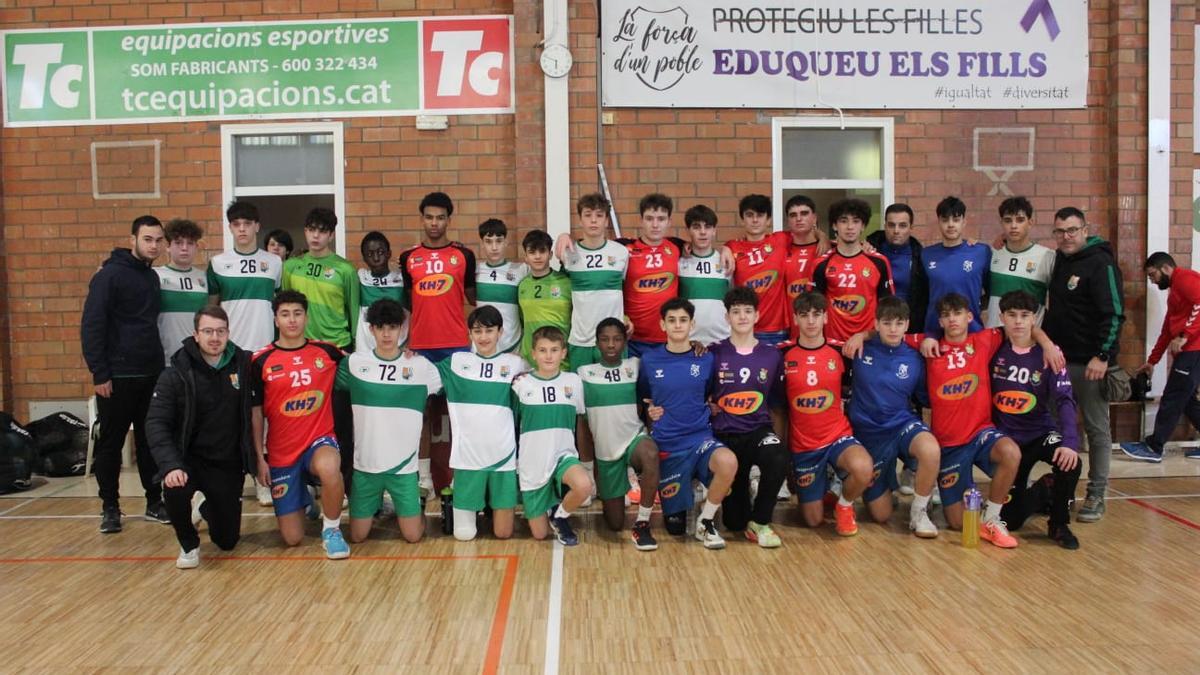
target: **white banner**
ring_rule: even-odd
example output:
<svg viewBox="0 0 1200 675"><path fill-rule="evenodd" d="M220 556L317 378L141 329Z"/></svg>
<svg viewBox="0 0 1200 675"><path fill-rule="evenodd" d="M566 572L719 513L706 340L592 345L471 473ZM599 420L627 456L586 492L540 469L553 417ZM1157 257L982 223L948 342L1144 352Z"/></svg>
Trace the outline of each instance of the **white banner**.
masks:
<svg viewBox="0 0 1200 675"><path fill-rule="evenodd" d="M942 0L807 0L797 3L742 0L693 1L675 0L606 0L601 9L603 105L612 107L801 108L837 106L843 108L1085 108L1089 67L1087 0L961 0L959 4Z"/></svg>

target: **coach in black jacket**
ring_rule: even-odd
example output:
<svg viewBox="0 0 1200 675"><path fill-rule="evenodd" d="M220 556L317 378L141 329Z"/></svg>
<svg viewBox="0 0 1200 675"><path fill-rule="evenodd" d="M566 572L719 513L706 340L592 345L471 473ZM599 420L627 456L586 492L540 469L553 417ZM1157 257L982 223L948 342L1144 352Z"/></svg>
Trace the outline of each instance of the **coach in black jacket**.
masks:
<svg viewBox="0 0 1200 675"><path fill-rule="evenodd" d="M181 547L178 568L197 567L199 538L192 519L191 499L198 490L205 498L199 513L208 523L212 542L225 551L234 548L240 536L241 496L245 473L253 474L257 465L251 439L250 354L229 341L227 314L220 307L206 307L195 314L195 332L171 358L171 364L158 379L147 418L147 435L160 471L165 504Z"/></svg>
<svg viewBox="0 0 1200 675"><path fill-rule="evenodd" d="M875 248L876 252L886 257L892 266L894 292L901 287L895 279L901 266L896 264L901 256L909 258L908 276L904 299L910 308L910 333L920 333L923 329L923 325L919 318L926 315L928 299L928 281L922 261L922 244L912 235L913 217L912 209L905 203L897 203L888 206L885 212L885 224L883 228L868 235L867 242Z"/></svg>

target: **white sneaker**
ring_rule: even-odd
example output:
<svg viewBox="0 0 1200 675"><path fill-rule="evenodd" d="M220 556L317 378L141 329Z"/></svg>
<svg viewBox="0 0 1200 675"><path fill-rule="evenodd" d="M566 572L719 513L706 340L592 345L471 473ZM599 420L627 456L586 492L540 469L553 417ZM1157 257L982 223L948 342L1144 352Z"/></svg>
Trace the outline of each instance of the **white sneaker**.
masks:
<svg viewBox="0 0 1200 675"><path fill-rule="evenodd" d="M914 479L914 472L906 468L902 468L899 479L899 486L898 491L901 495L912 496L914 493L913 483Z"/></svg>
<svg viewBox="0 0 1200 675"><path fill-rule="evenodd" d="M177 569L193 569L198 567L200 562L198 547L189 551L181 551L175 562Z"/></svg>
<svg viewBox="0 0 1200 675"><path fill-rule="evenodd" d="M429 498L434 494L435 490L433 481L431 475L419 475L418 481L418 485L420 497L424 500Z"/></svg>
<svg viewBox="0 0 1200 675"><path fill-rule="evenodd" d="M940 496L940 492L937 486L935 486L931 494L931 505L938 506L942 504L942 501Z"/></svg>
<svg viewBox="0 0 1200 675"><path fill-rule="evenodd" d="M255 492L257 501L260 506L267 507L272 506L273 501L270 487L263 486L255 482Z"/></svg>
<svg viewBox="0 0 1200 675"><path fill-rule="evenodd" d="M382 503L378 516L383 519L388 519L396 516L395 506L390 494L385 490L382 499Z"/></svg>
<svg viewBox="0 0 1200 675"><path fill-rule="evenodd" d="M910 516L910 529L917 537L924 538L936 538L939 532L937 528L933 523L925 510L920 510L913 512Z"/></svg>
<svg viewBox="0 0 1200 675"><path fill-rule="evenodd" d="M725 541L718 532L713 520L709 519L707 520L698 518L696 522L695 531L695 538L703 543L705 548L715 550L725 548Z"/></svg>
<svg viewBox="0 0 1200 675"><path fill-rule="evenodd" d="M203 520L200 509L201 505L205 502L205 498L203 494L199 492L193 493L192 501L191 519L194 527L199 528Z"/></svg>

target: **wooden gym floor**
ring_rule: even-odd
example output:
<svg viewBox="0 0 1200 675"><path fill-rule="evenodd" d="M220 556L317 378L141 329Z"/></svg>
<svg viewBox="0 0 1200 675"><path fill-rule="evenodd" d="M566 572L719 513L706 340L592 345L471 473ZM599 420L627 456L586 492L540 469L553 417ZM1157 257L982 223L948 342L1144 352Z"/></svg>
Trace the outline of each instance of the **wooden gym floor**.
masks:
<svg viewBox="0 0 1200 675"><path fill-rule="evenodd" d="M405 545L393 523L380 528L345 561L325 561L319 548L316 523L300 549L282 548L269 510L247 500L242 542L227 556L205 541L200 569L180 572L172 565L178 548L169 527L127 516L122 534L100 536L93 481L54 479L33 491L0 497L0 672L180 672L579 673L944 672L1187 672L1200 666L1200 463L1176 456L1156 467L1113 459L1113 475L1152 475L1113 479L1107 516L1098 524L1075 524L1082 550L1062 551L1045 537L1045 518L1034 519L1019 534L1021 548L964 550L953 532L928 542L911 536L899 514L889 526L860 523L860 536L847 539L797 526L795 506L781 504L776 513L784 548L769 552L731 536L725 551L705 551L697 541L669 538L655 517L659 551L639 554L625 538L604 533L597 511L575 517L583 544L570 550L530 539L523 528L513 541L459 543L437 533L438 518L428 520L434 536L417 545ZM123 493L137 494L135 473L123 475ZM140 515L142 499L125 498L125 511Z"/></svg>

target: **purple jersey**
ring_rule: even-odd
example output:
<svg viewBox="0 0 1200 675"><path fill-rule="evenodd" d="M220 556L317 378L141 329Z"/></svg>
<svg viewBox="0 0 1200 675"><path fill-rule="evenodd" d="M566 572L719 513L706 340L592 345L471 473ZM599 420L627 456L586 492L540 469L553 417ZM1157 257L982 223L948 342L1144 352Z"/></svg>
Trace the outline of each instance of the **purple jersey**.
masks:
<svg viewBox="0 0 1200 675"><path fill-rule="evenodd" d="M1036 344L1026 353L1020 353L1006 340L992 359L991 380L993 396L993 421L1000 430L1022 444L1053 432L1062 434L1062 445L1079 451L1079 439L1076 420L1076 409L1070 381L1065 370L1057 374L1044 365L1043 350Z"/></svg>
<svg viewBox="0 0 1200 675"><path fill-rule="evenodd" d="M720 410L713 420L714 431L718 433L744 433L766 426L771 427L770 406L781 405L784 398L782 387L782 354L777 348L759 342L750 353L740 353L727 339L713 345L708 349L714 358L713 400Z"/></svg>

